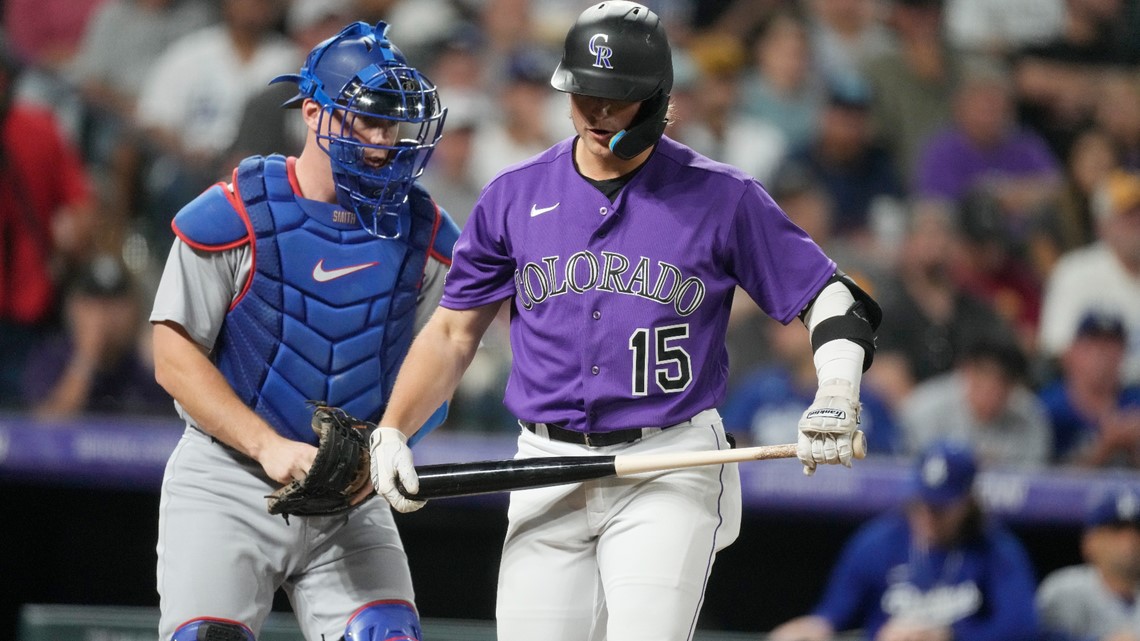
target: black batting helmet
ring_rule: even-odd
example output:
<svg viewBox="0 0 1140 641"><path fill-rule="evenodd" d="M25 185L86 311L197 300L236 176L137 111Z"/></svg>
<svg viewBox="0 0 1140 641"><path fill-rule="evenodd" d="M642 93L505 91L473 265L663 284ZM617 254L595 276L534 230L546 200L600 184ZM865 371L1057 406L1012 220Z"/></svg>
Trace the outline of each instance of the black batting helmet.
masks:
<svg viewBox="0 0 1140 641"><path fill-rule="evenodd" d="M552 86L559 91L623 101L643 101L658 93L669 94L673 80L671 51L663 25L656 14L644 6L633 2L620 0L603 2L584 10L566 36L563 57L551 80Z"/></svg>
<svg viewBox="0 0 1140 641"><path fill-rule="evenodd" d="M641 110L627 131L620 132L611 139L610 147L618 157L631 158L655 143L664 131L669 94L674 79L671 52L664 26L656 14L643 5L623 0L601 2L583 11L566 36L563 56L551 79L551 85L559 91L607 99L644 103Z"/></svg>

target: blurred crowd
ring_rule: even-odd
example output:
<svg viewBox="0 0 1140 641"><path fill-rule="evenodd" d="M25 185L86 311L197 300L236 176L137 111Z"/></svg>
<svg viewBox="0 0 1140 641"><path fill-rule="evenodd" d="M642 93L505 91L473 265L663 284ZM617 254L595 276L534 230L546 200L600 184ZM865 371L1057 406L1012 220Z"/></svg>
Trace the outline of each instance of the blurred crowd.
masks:
<svg viewBox="0 0 1140 641"><path fill-rule="evenodd" d="M756 176L784 209L885 309L874 365L862 381L863 423L874 456L912 457L937 438L950 437L974 446L985 465L1140 467L1140 1L1125 0L647 0L672 32L675 116L666 135ZM461 226L484 184L502 169L573 134L565 98L548 86L564 33L588 0L4 0L0 100L0 408L53 417L99 411L174 415L172 405L150 376L147 309L171 240L170 220L182 205L229 173L237 160L251 154L298 153L304 132L278 108L291 92L268 80L299 68L305 52L352 20L386 21L406 57L436 83L448 112L443 137L422 181ZM730 391L721 408L728 430L750 443L794 442L797 420L817 386L810 345L799 322L785 327L767 318L741 292L729 327ZM446 429L514 431L500 401L510 367L505 321L492 328L454 399Z"/></svg>

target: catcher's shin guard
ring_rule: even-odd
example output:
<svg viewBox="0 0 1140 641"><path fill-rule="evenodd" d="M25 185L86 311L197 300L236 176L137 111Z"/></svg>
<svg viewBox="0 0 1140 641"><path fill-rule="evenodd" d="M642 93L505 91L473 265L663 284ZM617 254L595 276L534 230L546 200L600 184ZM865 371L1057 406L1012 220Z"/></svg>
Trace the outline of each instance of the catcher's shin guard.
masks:
<svg viewBox="0 0 1140 641"><path fill-rule="evenodd" d="M405 601L393 600L371 602L357 610L350 619L346 627L344 641L423 641L418 616L413 606Z"/></svg>
<svg viewBox="0 0 1140 641"><path fill-rule="evenodd" d="M255 641L255 637L250 629L244 625L235 621L204 617L188 621L176 629L170 641Z"/></svg>

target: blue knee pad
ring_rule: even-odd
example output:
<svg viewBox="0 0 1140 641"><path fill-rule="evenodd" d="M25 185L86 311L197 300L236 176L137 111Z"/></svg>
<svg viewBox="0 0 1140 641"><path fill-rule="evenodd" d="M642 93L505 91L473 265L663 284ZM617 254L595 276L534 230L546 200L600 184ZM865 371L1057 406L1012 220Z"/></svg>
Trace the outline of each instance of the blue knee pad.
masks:
<svg viewBox="0 0 1140 641"><path fill-rule="evenodd" d="M347 623L344 641L422 641L422 635L418 616L413 606L409 602L388 600L370 603L357 610Z"/></svg>
<svg viewBox="0 0 1140 641"><path fill-rule="evenodd" d="M255 641L255 637L250 629L244 625L235 621L205 617L190 620L174 631L171 641Z"/></svg>

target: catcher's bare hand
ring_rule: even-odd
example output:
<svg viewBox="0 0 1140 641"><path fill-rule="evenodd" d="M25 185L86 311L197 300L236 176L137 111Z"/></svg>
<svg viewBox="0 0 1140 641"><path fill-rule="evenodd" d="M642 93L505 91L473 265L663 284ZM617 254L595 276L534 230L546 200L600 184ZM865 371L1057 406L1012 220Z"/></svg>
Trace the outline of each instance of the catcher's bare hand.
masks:
<svg viewBox="0 0 1140 641"><path fill-rule="evenodd" d="M854 456L854 441L859 420L859 407L858 394L851 382L839 378L821 383L812 405L803 414L798 425L797 455L803 464L805 475L813 475L818 464L840 464L849 467Z"/></svg>
<svg viewBox="0 0 1140 641"><path fill-rule="evenodd" d="M411 450L407 445L407 436L397 428L387 427L378 427L371 436L371 477L374 488L398 511L404 513L415 511L423 507L427 502L413 500L406 497L397 489L397 481L410 493L415 494L419 489L419 480L415 469Z"/></svg>
<svg viewBox="0 0 1140 641"><path fill-rule="evenodd" d="M315 402L311 426L318 439L316 447L299 442L282 439L260 457L268 475L284 485L266 497L269 513L287 516L324 516L342 513L364 500L370 494L368 434L373 425L355 418L338 408Z"/></svg>
<svg viewBox="0 0 1140 641"><path fill-rule="evenodd" d="M311 467L318 449L310 444L281 437L276 439L259 453L258 460L266 474L273 480L283 485L295 480L304 478Z"/></svg>
<svg viewBox="0 0 1140 641"><path fill-rule="evenodd" d="M778 626L769 633L768 638L772 641L829 641L834 638L835 632L830 623L821 616L813 615L807 615L792 619Z"/></svg>

